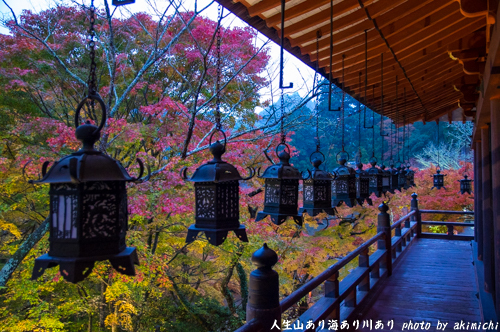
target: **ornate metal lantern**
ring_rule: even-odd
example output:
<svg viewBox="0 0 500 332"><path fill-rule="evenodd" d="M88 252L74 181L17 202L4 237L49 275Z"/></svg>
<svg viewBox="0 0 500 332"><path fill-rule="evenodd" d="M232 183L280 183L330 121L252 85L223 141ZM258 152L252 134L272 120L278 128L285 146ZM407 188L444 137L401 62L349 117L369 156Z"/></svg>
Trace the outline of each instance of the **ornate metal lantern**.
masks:
<svg viewBox="0 0 500 332"><path fill-rule="evenodd" d="M280 143L276 148L276 153L280 161L278 164L271 165L264 171L263 175L258 177L265 179L265 194L264 207L263 211L258 213L255 221L257 222L269 216L274 224L279 225L286 221L287 217L292 217L298 225L302 225L302 218L298 213L298 197L299 181L301 178L300 172L289 163L290 157L289 147L284 143ZM281 145L285 146L285 150L278 154L278 149Z"/></svg>
<svg viewBox="0 0 500 332"><path fill-rule="evenodd" d="M369 187L370 185L370 178L367 172L363 170L363 163L359 162L355 171L356 175L356 199L359 205L363 205L364 201L365 202L372 206L372 201L370 197Z"/></svg>
<svg viewBox="0 0 500 332"><path fill-rule="evenodd" d="M473 180L468 179L468 175L466 174L464 174L464 178L460 180L458 180L460 183L460 193L463 194L467 192L468 194L472 194L472 182Z"/></svg>
<svg viewBox="0 0 500 332"><path fill-rule="evenodd" d="M303 179L303 207L299 209L299 215L306 213L311 216L315 216L325 211L329 215L336 215L336 210L331 205L331 188L333 177L328 172L324 171L319 168L325 159L324 155L321 152L317 151L312 153L310 157L313 168L312 171L308 169L308 177ZM318 153L322 156L323 160L311 157L316 153Z"/></svg>
<svg viewBox="0 0 500 332"><path fill-rule="evenodd" d="M369 184L369 190L370 194L373 193L378 197L381 197L382 193L384 193L383 188L384 173L381 169L376 167L377 162L377 158L373 155L371 159L370 158L370 163L372 167L367 170L367 172L369 176L370 183ZM388 181L388 176L387 178L387 183Z"/></svg>
<svg viewBox="0 0 500 332"><path fill-rule="evenodd" d="M387 168L386 167L383 163L381 167L382 175L382 193L385 195L389 190L390 192L390 171L385 169Z"/></svg>
<svg viewBox="0 0 500 332"><path fill-rule="evenodd" d="M137 178L131 177L119 162L94 149L95 142L99 140L101 130L106 122L106 109L103 101L97 95L90 95L78 105L75 118L76 130L76 138L83 143L83 148L58 161L46 172L49 162L45 162L42 169L43 179L31 183L50 183L49 246L49 253L36 258L32 279L36 279L44 273L45 269L59 265L60 271L65 280L75 283L84 279L90 274L96 261L109 260L112 266L119 272L131 276L135 275L134 264L138 264L136 248L126 247L125 241L128 221L126 182L137 181ZM92 125L89 121L79 126L79 113L87 98L97 101L102 109L103 117L99 127ZM140 178L143 172L143 163L138 159L140 167Z"/></svg>
<svg viewBox="0 0 500 332"><path fill-rule="evenodd" d="M398 172L398 188L400 192L403 188L406 189L406 175L405 166L401 163L399 161L399 164L397 168Z"/></svg>
<svg viewBox="0 0 500 332"><path fill-rule="evenodd" d="M233 231L241 241L248 242L244 224L240 226L239 219L239 180L248 180L252 178L254 174L253 169L250 169L250 176L246 178L242 178L235 167L221 159L226 150L226 138L224 134L224 145L217 141L212 144L211 141L215 131L210 138L210 151L213 155L213 159L197 168L190 179L187 178L185 166L181 171L181 175L184 180L194 182L195 190L195 202L196 206L195 219L195 224L189 227L186 239L186 243L190 243L194 241L199 233L202 232L206 235L208 242L216 246L222 244L225 240L229 231Z"/></svg>
<svg viewBox="0 0 500 332"><path fill-rule="evenodd" d="M431 189L431 190L435 188L438 189L444 188L447 189L444 186L444 177L446 174L445 175L441 174L441 169L439 165L436 170L436 174L433 175L433 186Z"/></svg>
<svg viewBox="0 0 500 332"><path fill-rule="evenodd" d="M341 156L338 160L339 167L338 167L333 170L333 174L336 176L332 183L332 206L335 207L340 206L344 202L347 206L352 207L356 205L356 198L357 194L356 187L356 173L353 168L349 167L345 165L347 161L348 157L347 153L344 151L340 152Z"/></svg>
<svg viewBox="0 0 500 332"><path fill-rule="evenodd" d="M398 186L399 180L399 176L398 172L396 168L394 168L394 164L391 160L390 168L391 167L388 171L390 176L389 178L390 180L390 188L389 192L393 194L395 193L395 190L399 190L399 184Z"/></svg>
<svg viewBox="0 0 500 332"><path fill-rule="evenodd" d="M411 167L410 163L407 163L406 179L407 187L413 187L415 186L414 179L415 172L411 169Z"/></svg>

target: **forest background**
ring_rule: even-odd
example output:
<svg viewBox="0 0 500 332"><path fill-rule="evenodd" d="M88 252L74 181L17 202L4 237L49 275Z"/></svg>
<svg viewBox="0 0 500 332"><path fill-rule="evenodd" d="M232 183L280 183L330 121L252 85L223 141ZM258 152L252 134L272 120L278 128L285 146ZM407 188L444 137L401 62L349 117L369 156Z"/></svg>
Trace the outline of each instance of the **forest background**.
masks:
<svg viewBox="0 0 500 332"><path fill-rule="evenodd" d="M292 163L302 171L310 167L309 156L317 147L316 127L326 160L324 169L331 170L336 166L335 157L341 146L342 130L339 113L328 111L328 86L324 80L304 93L290 93L284 96L285 108L282 115L273 81L277 74L270 62L268 43L256 44L256 32L250 28L224 27L203 15L205 7L185 12L177 1L168 2L164 9L117 18L106 0L98 9L97 30L97 60L99 92L108 106L108 120L98 148L120 161L133 173L138 171L134 159L140 156L150 167L153 173L149 182L129 186L129 220L128 245L137 247L141 264L134 278L116 274L106 262L99 263L89 278L75 285L64 282L57 269L48 270L38 281L30 281L34 259L47 251L48 186L33 186L27 181L38 177L43 162L57 160L79 148L72 124L76 105L86 95L89 61L87 48L88 8L80 4L55 6L37 13L26 11L3 22L11 33L0 35L0 265L0 326L7 331L231 331L244 323L248 274L252 269L251 254L266 242L279 255L280 292L285 296L375 234L377 207L385 198L395 219L408 212L411 192L419 193L421 206L429 209L472 210L472 195L458 195L458 181L466 170L471 176L470 123L440 123L441 143L437 146L436 123L416 123L398 131L389 119L374 114L349 96L345 97L345 142L352 159L360 152L365 165L373 152L384 163L409 160L416 172L417 187L380 198L373 197L374 207L339 208L339 215L325 224L323 217L308 218L305 227L298 227L290 221L278 227L266 220L256 224L251 216L255 208L262 208L263 194L248 195L263 187L263 181L255 178L240 188L241 222L247 227L250 243L242 243L231 235L222 246L212 247L203 237L191 244L185 244L186 228L194 222L194 197L192 185L183 182L178 173L184 165L193 170L208 159L208 138L214 129L216 60L215 39L217 29L222 28L222 77L221 81L222 123L228 139L228 150L223 158L245 173L245 167L267 167L269 163L262 151L272 152L279 141L280 121L284 121L293 155ZM447 190L430 190L438 155L447 176ZM291 310L289 316L294 317L315 299L313 295ZM335 87L332 99L333 109L341 105L343 94ZM263 100L260 92L265 86L272 94L268 101ZM374 132L363 128L366 117L366 125L374 124ZM389 136L380 138L380 124ZM98 116L87 114L94 122Z"/></svg>

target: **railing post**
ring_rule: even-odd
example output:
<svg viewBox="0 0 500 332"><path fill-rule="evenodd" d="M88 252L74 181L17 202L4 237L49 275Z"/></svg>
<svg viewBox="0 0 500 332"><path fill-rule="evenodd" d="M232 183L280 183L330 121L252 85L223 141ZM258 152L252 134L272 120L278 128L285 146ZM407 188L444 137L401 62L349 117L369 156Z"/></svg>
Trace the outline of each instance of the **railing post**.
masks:
<svg viewBox="0 0 500 332"><path fill-rule="evenodd" d="M249 321L255 318L260 321L265 328L264 331L270 331L274 324L281 328L281 310L279 300L279 277L277 272L271 268L278 262L278 255L264 243L262 248L256 251L252 256L252 261L258 268L250 273L249 284L249 293L246 314L246 320Z"/></svg>
<svg viewBox="0 0 500 332"><path fill-rule="evenodd" d="M370 267L369 266L369 253L368 248L361 253L360 254L358 258L358 263L359 267L366 268ZM369 291L370 289L370 277L367 273L367 276L362 280L358 286L359 291Z"/></svg>
<svg viewBox="0 0 500 332"><path fill-rule="evenodd" d="M396 247L396 251L399 252L403 251L402 250L402 246L406 246L405 240L404 238L400 240L402 241L398 243ZM401 227L399 226L395 228L395 236L399 237L403 236L402 235Z"/></svg>
<svg viewBox="0 0 500 332"><path fill-rule="evenodd" d="M453 238L454 232L454 226L452 225L447 225L447 234L448 238Z"/></svg>
<svg viewBox="0 0 500 332"><path fill-rule="evenodd" d="M332 298L338 298L339 296L339 282L338 278L339 276L339 272L337 271L324 283L325 297ZM327 319L331 319L335 320L340 321L340 305L337 305L328 316Z"/></svg>
<svg viewBox="0 0 500 332"><path fill-rule="evenodd" d="M382 261L381 266L387 270L388 276L392 275L392 245L390 221L390 215L386 212L390 209L384 201L379 207L378 221L377 232L385 232L385 238L377 242L378 249L386 249L385 261Z"/></svg>
<svg viewBox="0 0 500 332"><path fill-rule="evenodd" d="M421 221L421 215L419 211L418 200L418 194L414 193L410 196L412 196L411 205L411 211L416 211L416 214L411 217L413 221L417 221L416 234L417 237L421 237L422 226Z"/></svg>

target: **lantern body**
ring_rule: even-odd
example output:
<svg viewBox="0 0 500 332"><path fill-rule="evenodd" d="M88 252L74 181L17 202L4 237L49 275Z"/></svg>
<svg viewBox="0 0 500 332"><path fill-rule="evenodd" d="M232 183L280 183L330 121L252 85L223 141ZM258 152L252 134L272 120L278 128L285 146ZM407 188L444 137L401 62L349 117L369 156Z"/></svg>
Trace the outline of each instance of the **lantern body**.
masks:
<svg viewBox="0 0 500 332"><path fill-rule="evenodd" d="M217 246L223 243L227 237L228 232L232 231L244 242L248 242L245 227L239 223L239 180L243 179L235 167L221 159L222 156L225 151L225 146L218 141L210 146L210 150L214 157L213 159L197 168L192 177L187 179L183 170L184 179L194 182L195 192L195 224L189 227L186 239L186 243L190 243L194 241L200 232L205 233L208 241L213 245Z"/></svg>
<svg viewBox="0 0 500 332"><path fill-rule="evenodd" d="M285 222L288 217L292 217L298 225L302 225L302 218L298 213L298 201L299 181L301 178L299 171L289 163L290 157L289 152L283 151L278 155L280 163L268 167L260 178L265 179L265 192L264 207L263 211L258 213L255 221L257 222L269 216L274 224L279 225Z"/></svg>
<svg viewBox="0 0 500 332"><path fill-rule="evenodd" d="M439 168L436 172L437 173L433 175L433 186L431 189L431 190L435 188L438 189L444 188L446 189L444 185L444 176L446 175L441 174L440 175L441 171Z"/></svg>
<svg viewBox="0 0 500 332"><path fill-rule="evenodd" d="M384 165L381 166L382 176L382 192L385 196L386 192L389 192L391 188L390 183L390 178L391 176L389 170L385 170L386 166Z"/></svg>
<svg viewBox="0 0 500 332"><path fill-rule="evenodd" d="M406 172L404 168L405 167L400 166L397 168L398 172L398 189L401 191L403 188L406 189Z"/></svg>
<svg viewBox="0 0 500 332"><path fill-rule="evenodd" d="M372 167L367 170L367 173L369 177L369 194L374 193L377 197L381 197L381 196L383 192L383 171L380 169L376 167L376 160L372 159L370 162L372 166ZM387 180L388 182L388 177Z"/></svg>
<svg viewBox="0 0 500 332"><path fill-rule="evenodd" d="M362 169L363 165L358 163L356 171L356 200L360 206L365 202L372 206L372 201L370 197L369 186L370 188L370 178L367 172Z"/></svg>
<svg viewBox="0 0 500 332"><path fill-rule="evenodd" d="M399 175L397 169L394 168L394 165L390 164L391 168L387 171L389 171L390 178L390 188L389 192L393 194L394 194L396 190L399 190Z"/></svg>
<svg viewBox="0 0 500 332"><path fill-rule="evenodd" d="M406 175L407 177L407 186L410 187L414 187L415 185L414 179L415 173L410 167L408 164Z"/></svg>
<svg viewBox="0 0 500 332"><path fill-rule="evenodd" d="M49 252L35 260L32 279L36 279L44 273L45 269L59 265L61 274L67 281L75 283L86 278L92 271L95 261L108 260L118 272L131 276L135 275L134 264L139 264L135 248L127 248L125 241L128 221L126 183L133 180L119 162L93 148L94 144L99 138L100 133L97 127L88 123L76 128L76 137L83 142L83 148L55 163L45 175L46 163L42 170L43 178L33 183L50 183Z"/></svg>
<svg viewBox="0 0 500 332"><path fill-rule="evenodd" d="M463 194L467 192L468 194L472 194L472 182L473 180L468 179L468 175L464 175L464 179L459 180L460 184L460 193Z"/></svg>
<svg viewBox="0 0 500 332"><path fill-rule="evenodd" d="M49 256L68 257L86 257L117 254L126 249L125 239L127 228L127 197L125 183L117 181L88 182L75 184L71 183L54 183L50 185L50 235L49 239L50 245Z"/></svg>
<svg viewBox="0 0 500 332"><path fill-rule="evenodd" d="M332 183L332 206L335 207L339 206L343 203L350 207L356 206L357 189L356 191L356 174L353 168L345 166L346 160L341 158L339 161L340 166L336 168L333 172L336 176Z"/></svg>
<svg viewBox="0 0 500 332"><path fill-rule="evenodd" d="M330 215L335 215L336 211L331 205L331 187L333 178L329 173L318 168L322 162L318 159L313 159L312 163L314 167L312 171L308 170L309 174L308 178L303 180L303 206L299 211L299 215L306 213L311 216L315 216L321 213L325 212Z"/></svg>

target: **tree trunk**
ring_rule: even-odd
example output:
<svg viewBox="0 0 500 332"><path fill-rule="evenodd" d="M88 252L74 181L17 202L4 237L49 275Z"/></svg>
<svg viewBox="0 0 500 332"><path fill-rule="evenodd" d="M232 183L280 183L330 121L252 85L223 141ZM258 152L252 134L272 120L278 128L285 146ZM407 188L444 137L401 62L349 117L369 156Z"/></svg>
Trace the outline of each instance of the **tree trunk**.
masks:
<svg viewBox="0 0 500 332"><path fill-rule="evenodd" d="M0 287L5 287L8 281L14 272L33 247L34 247L45 234L49 229L49 218L46 218L38 228L24 241L13 255L7 262L0 271Z"/></svg>

